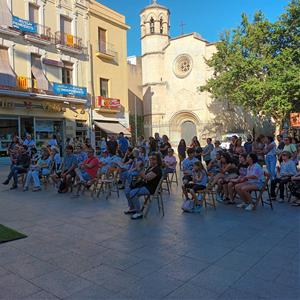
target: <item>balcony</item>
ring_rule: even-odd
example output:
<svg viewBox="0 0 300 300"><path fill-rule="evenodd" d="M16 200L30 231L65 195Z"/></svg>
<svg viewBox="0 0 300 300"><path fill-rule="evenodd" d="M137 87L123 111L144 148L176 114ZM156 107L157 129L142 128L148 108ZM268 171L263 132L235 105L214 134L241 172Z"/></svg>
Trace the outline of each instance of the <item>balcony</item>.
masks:
<svg viewBox="0 0 300 300"><path fill-rule="evenodd" d="M58 32L55 33L55 38L56 48L62 51L69 52L70 52L74 54L82 54L84 50L83 44L82 43L82 39L72 35L73 34L70 34L58 31Z"/></svg>
<svg viewBox="0 0 300 300"><path fill-rule="evenodd" d="M103 97L101 96L97 96L95 100L95 110L99 112L113 113L117 113L121 111L121 104L119 99Z"/></svg>
<svg viewBox="0 0 300 300"><path fill-rule="evenodd" d="M86 88L76 86L68 84L52 83L49 84L49 89L47 90L39 88L39 84L36 79L23 76L17 76L15 86L6 86L0 83L0 95L10 96L13 97L42 99L62 102L66 102L80 104L86 104L87 100L87 95Z"/></svg>
<svg viewBox="0 0 300 300"><path fill-rule="evenodd" d="M36 32L26 32L26 34L24 36L25 39L30 42L45 45L50 45L54 40L54 39L51 33L51 28L46 26L40 25L42 24L36 24L35 22L36 28Z"/></svg>
<svg viewBox="0 0 300 300"><path fill-rule="evenodd" d="M21 31L17 30L11 26L1 25L0 26L0 33L13 37L17 37L17 36L21 35Z"/></svg>
<svg viewBox="0 0 300 300"><path fill-rule="evenodd" d="M114 51L114 45L112 45L112 44L100 41L98 44L98 46L96 52L96 56L101 59L104 59L109 61L113 61L117 62L117 53L118 52Z"/></svg>

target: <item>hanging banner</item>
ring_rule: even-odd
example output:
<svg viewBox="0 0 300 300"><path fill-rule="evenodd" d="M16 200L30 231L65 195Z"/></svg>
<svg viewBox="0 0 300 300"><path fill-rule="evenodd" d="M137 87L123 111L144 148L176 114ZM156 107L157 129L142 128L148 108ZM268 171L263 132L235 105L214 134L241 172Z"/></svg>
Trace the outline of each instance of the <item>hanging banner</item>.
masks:
<svg viewBox="0 0 300 300"><path fill-rule="evenodd" d="M65 84L53 83L53 90L54 94L61 95L68 95L85 98L87 95L87 89L83 87L80 87L69 84Z"/></svg>
<svg viewBox="0 0 300 300"><path fill-rule="evenodd" d="M290 113L290 126L293 127L300 127L300 113Z"/></svg>
<svg viewBox="0 0 300 300"><path fill-rule="evenodd" d="M26 32L37 33L37 24L24 19L18 18L20 17L13 16L13 27L18 30Z"/></svg>
<svg viewBox="0 0 300 300"><path fill-rule="evenodd" d="M73 35L69 34L66 34L66 45L72 47L74 46L74 39Z"/></svg>
<svg viewBox="0 0 300 300"><path fill-rule="evenodd" d="M97 108L101 108L113 110L120 110L121 108L121 104L119 99L109 98L107 98L100 96L97 97L96 106Z"/></svg>

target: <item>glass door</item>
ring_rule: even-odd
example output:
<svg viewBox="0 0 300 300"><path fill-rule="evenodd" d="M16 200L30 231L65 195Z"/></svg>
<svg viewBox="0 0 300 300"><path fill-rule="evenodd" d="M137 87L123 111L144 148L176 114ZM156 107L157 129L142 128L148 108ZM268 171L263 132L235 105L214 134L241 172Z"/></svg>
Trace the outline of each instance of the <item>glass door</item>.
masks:
<svg viewBox="0 0 300 300"><path fill-rule="evenodd" d="M31 134L33 139L35 138L34 133L34 121L33 117L21 117L20 120L20 129L21 139L25 140L24 139L26 138L26 134Z"/></svg>

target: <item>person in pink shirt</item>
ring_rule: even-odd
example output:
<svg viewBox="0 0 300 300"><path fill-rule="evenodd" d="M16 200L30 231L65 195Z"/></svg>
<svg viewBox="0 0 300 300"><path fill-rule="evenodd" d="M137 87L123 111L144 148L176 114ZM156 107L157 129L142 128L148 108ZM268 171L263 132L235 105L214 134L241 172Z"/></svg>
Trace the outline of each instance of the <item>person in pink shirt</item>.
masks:
<svg viewBox="0 0 300 300"><path fill-rule="evenodd" d="M177 161L175 156L174 155L174 150L171 148L168 149L168 153L164 158L163 162L164 164L164 168L163 170L165 174L172 173L174 173L176 169Z"/></svg>

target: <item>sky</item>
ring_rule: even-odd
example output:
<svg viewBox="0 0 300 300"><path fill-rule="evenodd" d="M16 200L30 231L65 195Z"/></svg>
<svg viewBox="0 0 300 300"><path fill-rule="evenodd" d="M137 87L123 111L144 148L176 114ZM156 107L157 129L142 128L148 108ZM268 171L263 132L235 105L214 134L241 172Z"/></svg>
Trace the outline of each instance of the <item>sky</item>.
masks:
<svg viewBox="0 0 300 300"><path fill-rule="evenodd" d="M171 38L180 35L182 31L180 24L187 24L183 27L185 33L197 32L201 34L203 38L211 42L216 42L219 38L221 33L228 29L236 27L240 22L243 11L251 18L257 10L261 10L270 21L275 21L289 3L289 0L158 0L157 2L162 5L168 7L171 12ZM139 14L142 9L151 3L151 0L96 0L99 2L117 11L126 16L126 22L131 28L128 32L127 38L128 50L128 56L135 55L140 55L140 19Z"/></svg>

